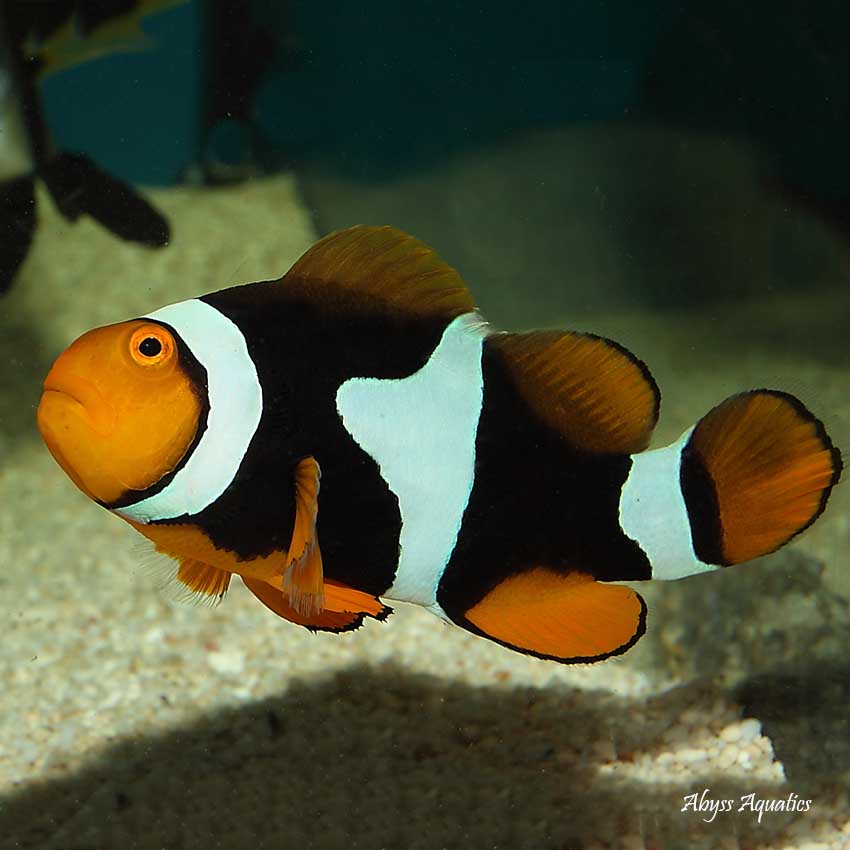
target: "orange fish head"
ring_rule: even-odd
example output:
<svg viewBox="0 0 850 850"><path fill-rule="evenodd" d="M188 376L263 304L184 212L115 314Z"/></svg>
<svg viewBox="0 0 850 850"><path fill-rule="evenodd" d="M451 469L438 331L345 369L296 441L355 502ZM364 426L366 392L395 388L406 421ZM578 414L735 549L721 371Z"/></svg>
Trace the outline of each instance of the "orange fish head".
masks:
<svg viewBox="0 0 850 850"><path fill-rule="evenodd" d="M163 325L149 320L133 320L92 330L79 338L60 355L46 377L37 415L38 428L51 454L80 490L96 501L108 505L135 491L144 491L174 469L192 445L199 426L206 391L186 368L191 355L183 355L173 334Z"/></svg>

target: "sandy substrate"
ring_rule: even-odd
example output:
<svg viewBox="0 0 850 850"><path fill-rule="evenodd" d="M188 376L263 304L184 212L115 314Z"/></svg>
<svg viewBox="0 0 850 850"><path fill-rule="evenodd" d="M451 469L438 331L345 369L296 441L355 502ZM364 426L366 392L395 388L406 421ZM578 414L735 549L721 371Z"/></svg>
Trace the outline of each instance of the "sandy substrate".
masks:
<svg viewBox="0 0 850 850"><path fill-rule="evenodd" d="M121 244L86 222L69 227L42 202L43 221L35 247L14 290L0 305L0 603L4 627L0 655L0 848L238 848L635 848L775 848L826 850L850 845L850 760L847 585L850 519L847 494L840 491L827 519L786 552L748 567L653 589L650 633L628 656L590 667L565 667L512 654L403 604L389 620L344 636L314 635L276 619L238 585L217 609L169 603L140 566L131 530L78 494L37 439L33 419L41 379L57 352L81 331L229 284L279 276L316 235L289 178L278 178L234 189L157 191L153 197L174 223L174 245L156 254ZM583 320L628 344L651 364L666 397L659 439L672 438L715 401L738 388L776 382L805 393L850 436L848 357L843 351L848 299L833 289L714 304L710 312L618 310ZM742 797L787 801L792 794L811 803L807 811L738 812ZM689 795L705 791L705 800L733 800L731 813L681 811Z"/></svg>

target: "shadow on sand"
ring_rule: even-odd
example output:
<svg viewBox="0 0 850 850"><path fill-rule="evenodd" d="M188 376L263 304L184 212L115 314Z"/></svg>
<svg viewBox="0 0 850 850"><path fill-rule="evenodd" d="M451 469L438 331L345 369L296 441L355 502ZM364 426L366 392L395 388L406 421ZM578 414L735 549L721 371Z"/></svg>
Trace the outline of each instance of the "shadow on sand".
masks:
<svg viewBox="0 0 850 850"><path fill-rule="evenodd" d="M294 681L286 694L241 708L227 709L166 734L121 742L107 747L94 762L74 775L33 785L0 802L0 847L81 850L118 847L157 850L356 848L583 848L588 836L612 839L643 829L648 846L689 847L715 846L723 835L755 833L763 843L788 820L780 814L758 826L751 814L726 814L707 825L691 812L680 814L683 796L708 787L714 797L734 799L753 792L770 797L784 796L788 790L717 774L650 777L640 782L606 771L597 744L610 739L611 718L639 711L642 718L615 742L621 761L628 762L628 752L657 747L659 737L688 705L712 705L711 685L690 684L647 700L624 699L607 693L556 689L473 687L386 667L356 667L320 681Z"/></svg>

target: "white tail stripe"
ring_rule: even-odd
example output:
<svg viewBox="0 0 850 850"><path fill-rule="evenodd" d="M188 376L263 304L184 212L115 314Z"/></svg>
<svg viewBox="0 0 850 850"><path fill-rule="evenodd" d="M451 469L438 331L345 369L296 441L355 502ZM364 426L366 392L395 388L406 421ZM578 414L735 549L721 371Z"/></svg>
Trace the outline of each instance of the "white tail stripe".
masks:
<svg viewBox="0 0 850 850"><path fill-rule="evenodd" d="M619 521L623 532L637 543L646 554L652 566L652 579L671 580L717 569L715 565L706 564L697 558L693 546L687 508L680 484L681 455L693 431L692 427L676 442L666 447L633 455L631 469L622 489L619 507Z"/></svg>

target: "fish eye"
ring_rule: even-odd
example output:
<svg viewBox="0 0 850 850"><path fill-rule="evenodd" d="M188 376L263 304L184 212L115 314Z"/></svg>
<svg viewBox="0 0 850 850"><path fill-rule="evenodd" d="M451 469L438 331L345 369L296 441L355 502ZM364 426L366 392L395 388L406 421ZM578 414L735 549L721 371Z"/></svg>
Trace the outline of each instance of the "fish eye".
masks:
<svg viewBox="0 0 850 850"><path fill-rule="evenodd" d="M156 357L162 350L162 343L155 337L145 337L139 344L139 352L146 357Z"/></svg>
<svg viewBox="0 0 850 850"><path fill-rule="evenodd" d="M170 359L174 351L174 344L170 334L163 328L153 325L147 325L140 328L132 335L130 343L130 354L136 363L143 366L153 366L163 364Z"/></svg>

